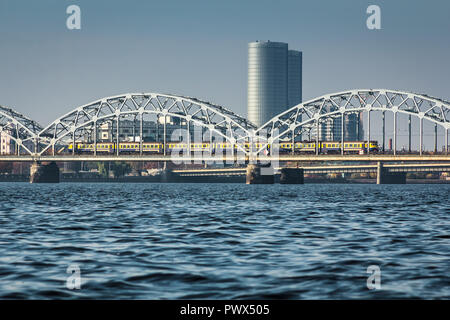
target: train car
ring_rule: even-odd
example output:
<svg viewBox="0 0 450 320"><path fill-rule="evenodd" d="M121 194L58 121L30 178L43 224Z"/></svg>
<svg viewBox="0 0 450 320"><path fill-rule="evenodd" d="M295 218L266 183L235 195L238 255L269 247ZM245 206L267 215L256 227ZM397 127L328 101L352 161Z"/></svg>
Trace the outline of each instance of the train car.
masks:
<svg viewBox="0 0 450 320"><path fill-rule="evenodd" d="M363 154L367 153L367 141L349 141L344 143L344 154ZM318 146L319 150L318 149L319 154L337 154L341 153L341 142L331 141L321 141ZM306 141L302 142L294 142L294 153L314 154L316 151L316 142ZM291 153L293 149L291 142L282 142L278 144L280 153ZM377 153L379 150L377 141L370 141L370 153Z"/></svg>
<svg viewBox="0 0 450 320"><path fill-rule="evenodd" d="M212 146L214 148L214 144L212 145L208 142L198 143L190 143L190 145L188 143L178 142L170 142L168 143L167 144L167 149L169 152L172 151L179 151L177 152L183 151L187 151L189 149L188 146L190 146L190 150L192 152L210 152Z"/></svg>
<svg viewBox="0 0 450 320"><path fill-rule="evenodd" d="M93 153L94 151L94 144L92 143L75 143L75 148L74 152L77 153ZM114 146L115 144L107 142L105 143L99 142L98 144L97 142L97 147L96 151L100 153L113 153L115 149ZM73 152L73 143L69 144L68 149L71 152Z"/></svg>
<svg viewBox="0 0 450 320"><path fill-rule="evenodd" d="M155 142L143 142L142 145L142 151L145 153L163 153L164 148L164 144Z"/></svg>
<svg viewBox="0 0 450 320"><path fill-rule="evenodd" d="M119 145L119 152L121 153L130 154L140 152L140 143L136 142L120 142ZM146 153L163 153L163 144L154 142L142 142L142 151ZM106 142L97 142L96 149L97 153L116 153L116 143ZM91 143L75 143L75 153L93 153L95 150L95 144ZM72 151L73 147L73 143L68 145L68 150Z"/></svg>

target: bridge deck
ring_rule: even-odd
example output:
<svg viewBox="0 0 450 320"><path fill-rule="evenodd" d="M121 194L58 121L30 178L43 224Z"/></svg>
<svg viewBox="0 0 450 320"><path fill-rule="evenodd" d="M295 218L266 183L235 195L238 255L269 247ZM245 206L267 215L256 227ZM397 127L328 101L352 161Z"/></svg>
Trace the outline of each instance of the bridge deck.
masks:
<svg viewBox="0 0 450 320"><path fill-rule="evenodd" d="M94 161L162 161L177 161L181 163L192 162L202 163L203 162L239 162L243 163L249 159L247 156L229 156L215 155L211 156L207 155L203 156L199 156L195 155L191 157L174 157L170 155L165 156L161 155L145 155L141 156L137 155L99 155L95 156L91 155L68 155L46 156L35 157L28 155L12 156L14 155L0 155L0 161L28 162L33 161ZM331 161L336 162L340 161L373 162L445 162L450 161L450 155L396 155L377 154L373 155L281 155L277 157L258 156L258 161L299 161L310 162Z"/></svg>
<svg viewBox="0 0 450 320"><path fill-rule="evenodd" d="M308 166L301 166L305 173L358 173L377 172L377 165L369 165L342 165ZM386 164L383 166L387 172L450 172L450 163L420 163L416 164ZM213 168L211 169L199 169L173 170L173 172L184 176L233 175L246 175L246 168ZM276 172L281 168L275 168Z"/></svg>

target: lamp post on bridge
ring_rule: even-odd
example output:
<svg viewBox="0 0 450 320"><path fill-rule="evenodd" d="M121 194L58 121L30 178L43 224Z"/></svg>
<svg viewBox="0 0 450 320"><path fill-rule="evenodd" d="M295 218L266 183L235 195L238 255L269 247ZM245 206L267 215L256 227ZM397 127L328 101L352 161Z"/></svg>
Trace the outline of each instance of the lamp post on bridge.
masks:
<svg viewBox="0 0 450 320"><path fill-rule="evenodd" d="M397 110L395 109L394 111L393 128L394 143L393 144L393 151L394 155L396 155L397 143ZM396 107L392 107L394 108Z"/></svg>
<svg viewBox="0 0 450 320"><path fill-rule="evenodd" d="M371 138L370 133L371 133L370 130L370 115L371 111L369 108L368 113L368 132L367 149L367 153L369 156L370 152L370 136Z"/></svg>
<svg viewBox="0 0 450 320"><path fill-rule="evenodd" d="M344 115L345 113L342 109L341 114L341 155L344 155Z"/></svg>

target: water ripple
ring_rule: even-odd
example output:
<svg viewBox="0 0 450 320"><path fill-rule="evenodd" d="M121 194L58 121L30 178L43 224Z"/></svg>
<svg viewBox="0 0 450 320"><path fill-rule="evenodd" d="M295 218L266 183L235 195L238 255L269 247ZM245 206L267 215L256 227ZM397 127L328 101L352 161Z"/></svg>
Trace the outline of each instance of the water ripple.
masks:
<svg viewBox="0 0 450 320"><path fill-rule="evenodd" d="M263 185L213 184L86 184L32 185L25 183L0 183L0 298L5 299L93 299L125 298L138 299L317 299L344 298L369 299L398 298L450 298L450 262L449 185ZM366 289L368 265L377 265L381 268L382 289L377 291ZM68 265L79 265L81 273L81 290L66 289Z"/></svg>

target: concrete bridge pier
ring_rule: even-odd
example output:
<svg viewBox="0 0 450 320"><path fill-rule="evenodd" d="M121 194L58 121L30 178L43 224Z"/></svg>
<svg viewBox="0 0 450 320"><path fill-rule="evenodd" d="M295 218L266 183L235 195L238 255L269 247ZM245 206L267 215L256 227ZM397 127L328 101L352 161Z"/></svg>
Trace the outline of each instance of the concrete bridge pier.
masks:
<svg viewBox="0 0 450 320"><path fill-rule="evenodd" d="M280 171L280 184L304 184L304 170L301 168L282 168Z"/></svg>
<svg viewBox="0 0 450 320"><path fill-rule="evenodd" d="M266 167L261 165L254 164L250 164L247 166L246 175L246 184L273 184L274 182L274 175L273 170L270 166Z"/></svg>
<svg viewBox="0 0 450 320"><path fill-rule="evenodd" d="M44 165L37 161L35 161L32 165L30 169L30 183L59 183L60 179L60 171L58 165L53 161L46 165Z"/></svg>
<svg viewBox="0 0 450 320"><path fill-rule="evenodd" d="M377 184L406 184L406 173L404 172L395 172L397 173L388 172L383 166L382 162L378 162L377 165Z"/></svg>

